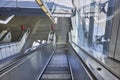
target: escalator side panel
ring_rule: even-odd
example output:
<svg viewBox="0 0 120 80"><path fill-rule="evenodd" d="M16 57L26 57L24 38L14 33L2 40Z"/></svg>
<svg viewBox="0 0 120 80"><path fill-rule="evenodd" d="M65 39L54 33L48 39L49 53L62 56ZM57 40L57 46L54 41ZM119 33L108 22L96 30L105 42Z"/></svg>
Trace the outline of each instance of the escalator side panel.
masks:
<svg viewBox="0 0 120 80"><path fill-rule="evenodd" d="M21 60L20 60L18 64L17 64L13 67L7 70L7 73L6 70L1 72L0 75L0 80L35 80L35 79L43 69L46 64L46 63L48 60L53 51L53 47L51 43L50 45L46 46L43 47L35 51L31 54L27 56Z"/></svg>
<svg viewBox="0 0 120 80"><path fill-rule="evenodd" d="M68 55L70 63L71 66L74 79L75 80L91 80L86 72L81 64L79 59L76 55L72 48L70 47L72 46L69 46Z"/></svg>

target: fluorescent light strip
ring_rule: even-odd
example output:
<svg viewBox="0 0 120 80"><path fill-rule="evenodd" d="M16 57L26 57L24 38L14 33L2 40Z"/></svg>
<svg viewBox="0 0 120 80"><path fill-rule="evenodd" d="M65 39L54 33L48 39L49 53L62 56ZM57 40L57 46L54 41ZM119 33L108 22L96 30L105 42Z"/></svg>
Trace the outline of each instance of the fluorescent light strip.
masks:
<svg viewBox="0 0 120 80"><path fill-rule="evenodd" d="M42 9L46 14L52 21L54 24L55 22L54 18L53 18L51 13L50 12L47 8L47 6L41 1L43 0L36 0L36 1Z"/></svg>

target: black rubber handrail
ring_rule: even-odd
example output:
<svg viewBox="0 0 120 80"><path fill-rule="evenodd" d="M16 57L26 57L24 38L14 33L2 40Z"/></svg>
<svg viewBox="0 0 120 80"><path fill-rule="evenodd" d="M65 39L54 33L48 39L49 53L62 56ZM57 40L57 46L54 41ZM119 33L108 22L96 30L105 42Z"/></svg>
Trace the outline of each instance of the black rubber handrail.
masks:
<svg viewBox="0 0 120 80"><path fill-rule="evenodd" d="M66 54L68 63L69 68L71 77L71 80L74 80L73 72L72 69L69 57L68 58L68 54Z"/></svg>
<svg viewBox="0 0 120 80"><path fill-rule="evenodd" d="M54 55L56 50L56 48L55 48L48 60L42 71L37 78L37 79L34 80L40 80L42 76L46 70L48 66Z"/></svg>
<svg viewBox="0 0 120 80"><path fill-rule="evenodd" d="M30 32L29 27L27 30L21 33L21 35L19 35L18 40L14 42L1 43L0 42L0 46L3 45L7 45L19 42L19 40L20 42L22 38L25 33L28 32L29 33Z"/></svg>
<svg viewBox="0 0 120 80"><path fill-rule="evenodd" d="M7 32L1 37L0 42L3 40L10 31L8 29Z"/></svg>
<svg viewBox="0 0 120 80"><path fill-rule="evenodd" d="M94 57L88 52L82 48L72 41L73 45L74 44L87 55L90 57L102 66L107 70L110 72L116 77L120 79L120 76L112 71L111 69L104 64Z"/></svg>
<svg viewBox="0 0 120 80"><path fill-rule="evenodd" d="M83 63L83 65L86 70L85 71L87 70L89 72L86 72L90 74L88 75L91 79L92 77L92 80L97 80L97 78L93 73L88 67L81 57L80 57L73 47L69 41L69 44L74 52L75 52L76 55L79 59L81 63L82 65Z"/></svg>

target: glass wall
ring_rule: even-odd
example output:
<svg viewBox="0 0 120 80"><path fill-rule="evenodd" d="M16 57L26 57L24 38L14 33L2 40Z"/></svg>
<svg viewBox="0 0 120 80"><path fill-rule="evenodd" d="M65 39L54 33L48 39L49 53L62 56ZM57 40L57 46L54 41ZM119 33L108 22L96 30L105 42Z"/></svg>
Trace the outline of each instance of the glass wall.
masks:
<svg viewBox="0 0 120 80"><path fill-rule="evenodd" d="M78 44L80 45L78 46L82 46L93 51L102 53L103 55L107 55L108 57L109 48L110 36L112 24L112 21L114 9L115 0L75 0L74 3L76 3L76 7L77 7L75 19L76 19L76 28L78 29L75 29L77 34L76 35L74 31L74 34L77 38L74 42Z"/></svg>

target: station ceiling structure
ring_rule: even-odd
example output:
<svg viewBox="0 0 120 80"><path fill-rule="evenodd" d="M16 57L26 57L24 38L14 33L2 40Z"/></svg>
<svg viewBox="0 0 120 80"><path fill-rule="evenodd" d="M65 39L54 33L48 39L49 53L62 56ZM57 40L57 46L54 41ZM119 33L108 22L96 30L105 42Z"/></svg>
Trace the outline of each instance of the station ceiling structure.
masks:
<svg viewBox="0 0 120 80"><path fill-rule="evenodd" d="M33 15L31 16L36 15L44 15L44 12L43 11L36 2L35 0L1 0L0 3L0 14L3 15L21 15L26 16L26 15L28 16L31 15L29 16ZM68 17L70 16L72 12L73 6L72 0L63 0L65 1L57 0L42 0L47 6L53 15L53 16L58 17L60 16L61 18L61 16Z"/></svg>

